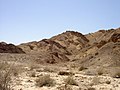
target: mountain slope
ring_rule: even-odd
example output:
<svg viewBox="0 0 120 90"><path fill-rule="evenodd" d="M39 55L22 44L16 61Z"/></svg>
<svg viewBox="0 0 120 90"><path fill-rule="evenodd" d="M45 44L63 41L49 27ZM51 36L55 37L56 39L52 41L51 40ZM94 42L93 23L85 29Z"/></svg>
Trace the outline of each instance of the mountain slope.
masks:
<svg viewBox="0 0 120 90"><path fill-rule="evenodd" d="M88 67L91 66L104 66L108 67L113 66L111 67L116 66L118 66L119 68L120 64L120 51L119 53L120 47L120 28L116 29L106 30L101 30L97 32L90 34L86 35L86 38L89 39L89 45L91 45L87 48L85 48L78 53L77 56L80 56L76 59L80 59L81 64L83 64ZM84 55L79 54L81 53Z"/></svg>
<svg viewBox="0 0 120 90"><path fill-rule="evenodd" d="M41 56L40 61L44 61L48 63L55 63L59 62L70 61L70 58L69 57L73 55L74 52L81 49L86 46L86 45L89 41L85 36L80 33L72 31L69 31L65 32L56 36L53 37L49 39L44 39L40 41L36 42L37 41L26 43L19 45L19 47L23 49L26 53L33 54L37 54Z"/></svg>
<svg viewBox="0 0 120 90"><path fill-rule="evenodd" d="M4 42L0 42L0 53L25 53L22 49L12 44L8 44Z"/></svg>

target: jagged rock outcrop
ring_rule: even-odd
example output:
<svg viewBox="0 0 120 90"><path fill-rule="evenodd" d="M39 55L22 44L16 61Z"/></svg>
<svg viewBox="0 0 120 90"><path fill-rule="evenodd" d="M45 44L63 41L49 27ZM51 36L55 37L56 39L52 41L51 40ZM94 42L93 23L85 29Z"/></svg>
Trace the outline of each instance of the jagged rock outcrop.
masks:
<svg viewBox="0 0 120 90"><path fill-rule="evenodd" d="M114 33L109 40L110 41L115 42L113 43L117 42L120 42L120 33Z"/></svg>
<svg viewBox="0 0 120 90"><path fill-rule="evenodd" d="M67 51L67 49L58 43L52 40L48 39L43 39L43 40L36 42L32 42L24 44L19 45L19 47L23 49L26 53L39 55L40 56L37 60L37 62L42 62L45 63L43 62L50 63L55 63L60 62L69 61L69 58L66 56L71 54L71 53Z"/></svg>
<svg viewBox="0 0 120 90"><path fill-rule="evenodd" d="M72 31L67 31L63 33L53 37L51 39L57 42L63 46L67 48L67 50L74 54L83 48L86 48L84 47L88 46L88 44L89 40L82 34L78 32Z"/></svg>
<svg viewBox="0 0 120 90"><path fill-rule="evenodd" d="M81 63L87 66L87 67L92 66L92 67L95 66L112 67L111 66L113 67L114 65L115 67L120 65L120 60L119 58L120 54L119 49L120 51L120 28L116 29L102 30L100 30L98 32L87 34L86 37L89 41L89 47L85 48L80 51L81 52L77 54L77 59L81 58L79 59L81 60L80 63Z"/></svg>

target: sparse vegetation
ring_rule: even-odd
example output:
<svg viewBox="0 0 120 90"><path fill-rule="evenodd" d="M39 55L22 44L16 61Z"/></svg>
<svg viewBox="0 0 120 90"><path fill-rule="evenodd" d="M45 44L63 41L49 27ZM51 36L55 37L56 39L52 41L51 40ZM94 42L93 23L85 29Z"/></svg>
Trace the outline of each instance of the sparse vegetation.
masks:
<svg viewBox="0 0 120 90"><path fill-rule="evenodd" d="M95 88L91 87L89 87L88 90L97 90Z"/></svg>
<svg viewBox="0 0 120 90"><path fill-rule="evenodd" d="M5 62L1 63L0 64L0 90L11 90L10 81L11 83L11 69L9 64Z"/></svg>
<svg viewBox="0 0 120 90"><path fill-rule="evenodd" d="M42 75L44 76L39 76L38 80L37 78L36 81L36 86L42 87L43 86L48 86L48 87L56 85L55 84L55 83L54 79L50 78L50 75Z"/></svg>
<svg viewBox="0 0 120 90"><path fill-rule="evenodd" d="M92 81L92 82L94 85L98 85L100 82L100 78L97 76L95 76Z"/></svg>
<svg viewBox="0 0 120 90"><path fill-rule="evenodd" d="M78 83L73 79L74 78L69 76L64 80L65 84L70 85L74 85L78 86Z"/></svg>
<svg viewBox="0 0 120 90"><path fill-rule="evenodd" d="M106 81L106 84L110 84L112 82L110 81Z"/></svg>
<svg viewBox="0 0 120 90"><path fill-rule="evenodd" d="M77 70L81 71L87 69L86 67L82 66Z"/></svg>
<svg viewBox="0 0 120 90"><path fill-rule="evenodd" d="M40 67L34 62L30 63L29 66L31 71Z"/></svg>
<svg viewBox="0 0 120 90"><path fill-rule="evenodd" d="M96 52L95 55L96 56L100 53Z"/></svg>
<svg viewBox="0 0 120 90"><path fill-rule="evenodd" d="M110 32L103 30L99 32L91 33L89 36L88 34L82 35L81 33L77 33L73 31L69 31L58 35L49 39L44 39L40 41L38 41L26 43L21 44L15 47L20 47L25 53L20 54L17 48L17 52L16 52L16 48L8 48L4 45L7 45L4 43L0 45L0 58L0 62L4 62L0 64L0 90L25 90L29 89L34 90L38 89L41 90L91 90L100 90L98 89L105 90L110 90L115 89L119 90L120 86L120 37L120 33L117 33L120 31L120 27L119 30L109 31ZM11 64L15 62L14 66Z"/></svg>
<svg viewBox="0 0 120 90"><path fill-rule="evenodd" d="M104 72L103 73L104 68L102 67L97 70L98 75L102 75Z"/></svg>
<svg viewBox="0 0 120 90"><path fill-rule="evenodd" d="M32 71L30 76L33 77L37 76L36 75L35 71Z"/></svg>
<svg viewBox="0 0 120 90"><path fill-rule="evenodd" d="M43 71L46 72L55 72L55 70L54 70L49 67L45 67Z"/></svg>
<svg viewBox="0 0 120 90"><path fill-rule="evenodd" d="M61 71L57 74L60 75L73 75L75 74L71 72Z"/></svg>
<svg viewBox="0 0 120 90"><path fill-rule="evenodd" d="M66 85L62 86L57 87L58 90L73 90L70 86Z"/></svg>
<svg viewBox="0 0 120 90"><path fill-rule="evenodd" d="M112 77L115 78L120 78L120 72L115 72L117 73L114 73Z"/></svg>
<svg viewBox="0 0 120 90"><path fill-rule="evenodd" d="M23 69L22 66L17 65L13 65L11 68L11 73L12 71L13 76L17 76L24 71L24 67Z"/></svg>

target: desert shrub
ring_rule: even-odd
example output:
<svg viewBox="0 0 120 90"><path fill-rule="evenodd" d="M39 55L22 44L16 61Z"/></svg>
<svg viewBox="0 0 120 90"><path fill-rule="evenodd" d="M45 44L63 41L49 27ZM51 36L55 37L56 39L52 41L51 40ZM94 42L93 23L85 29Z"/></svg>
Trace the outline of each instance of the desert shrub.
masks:
<svg viewBox="0 0 120 90"><path fill-rule="evenodd" d="M15 65L14 64L11 68L11 72L13 76L17 76L23 72L24 70L21 66Z"/></svg>
<svg viewBox="0 0 120 90"><path fill-rule="evenodd" d="M70 86L66 85L62 86L57 87L58 90L73 90Z"/></svg>
<svg viewBox="0 0 120 90"><path fill-rule="evenodd" d="M70 68L74 68L75 69L77 67L76 64L72 64L71 63ZM76 59L72 60L73 61Z"/></svg>
<svg viewBox="0 0 120 90"><path fill-rule="evenodd" d="M36 75L35 71L32 71L30 74L31 77L36 77Z"/></svg>
<svg viewBox="0 0 120 90"><path fill-rule="evenodd" d="M85 71L85 75L93 76L98 74L97 73L96 71L91 69L92 70L89 70Z"/></svg>
<svg viewBox="0 0 120 90"><path fill-rule="evenodd" d="M59 74L57 75L73 75L75 74L71 72L61 71L57 73Z"/></svg>
<svg viewBox="0 0 120 90"><path fill-rule="evenodd" d="M111 77L116 78L120 78L120 68L119 67L115 67L110 69L110 73Z"/></svg>
<svg viewBox="0 0 120 90"><path fill-rule="evenodd" d="M95 76L92 81L93 84L96 85L100 83L100 78L96 76Z"/></svg>
<svg viewBox="0 0 120 90"><path fill-rule="evenodd" d="M0 90L11 90L10 85L11 79L11 75L10 77L9 72L5 71L6 72L0 72Z"/></svg>
<svg viewBox="0 0 120 90"><path fill-rule="evenodd" d="M89 59L95 58L94 57L94 56L90 56Z"/></svg>
<svg viewBox="0 0 120 90"><path fill-rule="evenodd" d="M39 66L37 64L33 63L29 65L31 71L32 70L39 68Z"/></svg>
<svg viewBox="0 0 120 90"><path fill-rule="evenodd" d="M117 72L113 74L112 77L115 78L120 78L120 72Z"/></svg>
<svg viewBox="0 0 120 90"><path fill-rule="evenodd" d="M102 75L104 73L104 69L102 67L97 70L98 75Z"/></svg>
<svg viewBox="0 0 120 90"><path fill-rule="evenodd" d="M10 84L11 80L11 70L10 65L7 64L9 63L4 62L2 63L0 63L0 90L11 90Z"/></svg>
<svg viewBox="0 0 120 90"><path fill-rule="evenodd" d="M51 86L54 86L55 84L55 83L54 79L50 78L50 75L42 75L44 76L40 76L37 80L36 78L36 86L42 87L43 86L49 86L47 87Z"/></svg>
<svg viewBox="0 0 120 90"><path fill-rule="evenodd" d="M54 70L49 67L45 67L43 71L46 72L55 72L55 70Z"/></svg>
<svg viewBox="0 0 120 90"><path fill-rule="evenodd" d="M106 81L106 84L110 84L112 82L110 81Z"/></svg>
<svg viewBox="0 0 120 90"><path fill-rule="evenodd" d="M71 77L70 76L68 77L64 80L65 84L70 85L74 85L78 86L77 82Z"/></svg>
<svg viewBox="0 0 120 90"><path fill-rule="evenodd" d="M77 70L81 71L87 69L86 67L82 66Z"/></svg>
<svg viewBox="0 0 120 90"><path fill-rule="evenodd" d="M99 54L97 51L95 54L95 56Z"/></svg>
<svg viewBox="0 0 120 90"><path fill-rule="evenodd" d="M95 88L91 87L89 87L88 90L97 90Z"/></svg>

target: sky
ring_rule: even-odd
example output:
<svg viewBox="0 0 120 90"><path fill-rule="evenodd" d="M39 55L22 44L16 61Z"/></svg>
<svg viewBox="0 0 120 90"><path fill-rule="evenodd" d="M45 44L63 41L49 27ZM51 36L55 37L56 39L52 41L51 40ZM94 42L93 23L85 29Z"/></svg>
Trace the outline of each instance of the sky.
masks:
<svg viewBox="0 0 120 90"><path fill-rule="evenodd" d="M53 36L61 33L66 31L67 30L72 30L80 32L84 34L97 31L103 29L107 29L116 28L120 27L120 0L0 0L0 42L3 41L9 43L18 44L33 41L38 41L45 38L49 38Z"/></svg>

